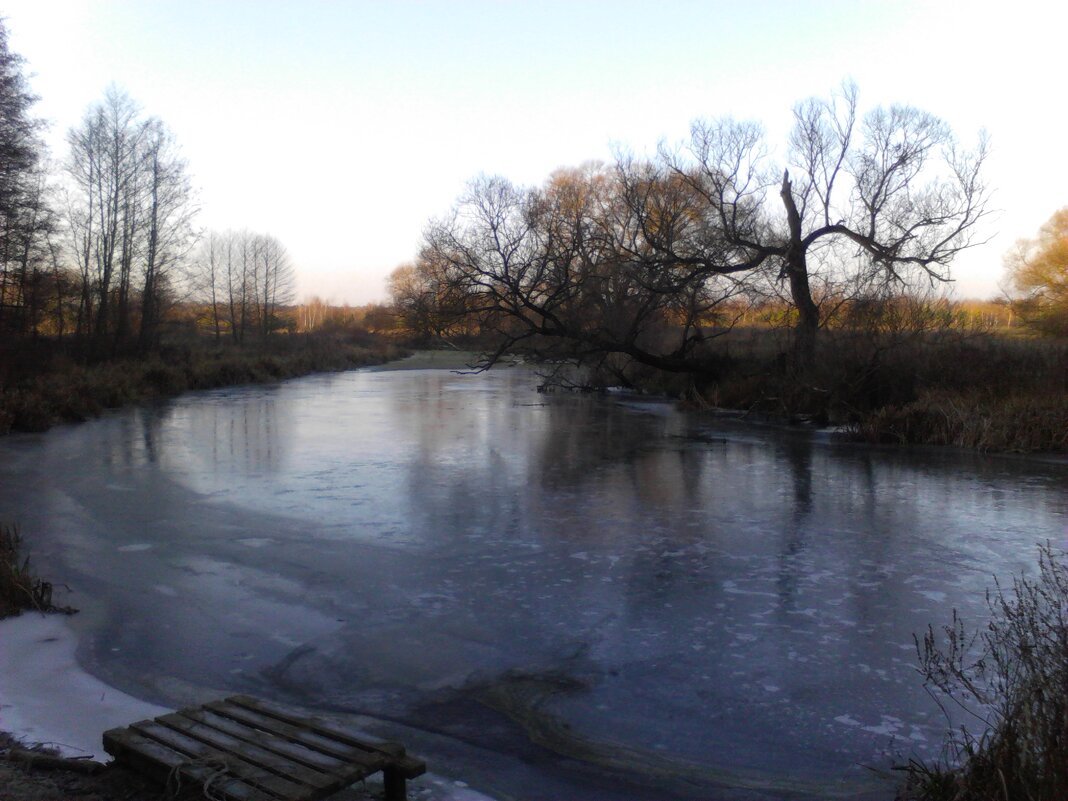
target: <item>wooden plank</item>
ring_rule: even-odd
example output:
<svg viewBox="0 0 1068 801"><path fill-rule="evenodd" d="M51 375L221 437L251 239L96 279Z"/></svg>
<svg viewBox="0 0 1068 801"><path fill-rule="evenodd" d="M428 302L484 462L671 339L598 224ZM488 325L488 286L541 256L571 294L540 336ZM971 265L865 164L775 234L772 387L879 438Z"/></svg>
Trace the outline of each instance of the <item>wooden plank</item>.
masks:
<svg viewBox="0 0 1068 801"><path fill-rule="evenodd" d="M363 764L354 764L281 737L266 730L236 721L203 707L181 710L180 714L190 719L218 730L235 738L288 758L306 767L341 778L346 778L358 773L351 781L355 781L374 771L369 769Z"/></svg>
<svg viewBox="0 0 1068 801"><path fill-rule="evenodd" d="M326 725L318 719L299 717L264 701L248 696L239 695L228 697L226 701L255 711L289 724L307 728L315 733L366 751L377 752L383 752L378 744L369 742L365 736L353 731L348 731L335 727Z"/></svg>
<svg viewBox="0 0 1068 801"><path fill-rule="evenodd" d="M409 778L420 775L426 771L425 763L420 760L406 757L403 746L392 743L370 743L358 733L327 725L314 718L301 718L261 700L248 696L239 695L226 698L228 702L256 711L289 724L308 728L315 733L367 751L385 754L394 765Z"/></svg>
<svg viewBox="0 0 1068 801"><path fill-rule="evenodd" d="M293 742L298 743L316 751L344 761L363 765L370 773L381 769L385 763L386 756L343 744L331 739L314 733L307 729L284 723L277 719L222 701L208 703L203 707L220 715L274 734Z"/></svg>
<svg viewBox="0 0 1068 801"><path fill-rule="evenodd" d="M400 744L368 740L363 734L313 718L305 718L250 696L239 695L104 733L105 750L123 762L163 781L179 776L195 784L209 782L212 793L229 801L318 801L379 770L383 771L387 801L404 801L407 779L426 772L425 762L408 756Z"/></svg>
<svg viewBox="0 0 1068 801"><path fill-rule="evenodd" d="M191 718L183 711L158 717L154 720L180 733L204 743L226 754L231 754L253 765L283 778L329 794L347 785L343 777L332 776L304 766L288 758L227 734Z"/></svg>
<svg viewBox="0 0 1068 801"><path fill-rule="evenodd" d="M257 789L279 798L294 801L307 798L308 791L312 789L294 782L286 780L245 761L234 755L221 752L217 749L154 721L145 721L134 724L129 728L147 738L154 740L183 755L188 759L225 760L228 773Z"/></svg>
<svg viewBox="0 0 1068 801"><path fill-rule="evenodd" d="M104 733L103 740L105 751L115 757L119 763L126 765L164 784L173 780L175 771L183 779L201 786L209 780L212 794L232 801L276 801L275 797L257 790L234 778L216 776L214 771L206 766L190 764L186 756L128 729L117 728Z"/></svg>
<svg viewBox="0 0 1068 801"><path fill-rule="evenodd" d="M389 758L388 764L395 771L407 778L414 778L426 772L426 765L424 761L407 755L404 748L400 743L381 743L379 748L387 753L396 753L397 755Z"/></svg>
<svg viewBox="0 0 1068 801"><path fill-rule="evenodd" d="M394 769L388 767L383 771L384 783L384 797L385 801L406 801L406 780L405 776Z"/></svg>
<svg viewBox="0 0 1068 801"><path fill-rule="evenodd" d="M402 757L390 760L386 769L390 769L406 778L414 778L423 775L427 770L425 761L409 756Z"/></svg>

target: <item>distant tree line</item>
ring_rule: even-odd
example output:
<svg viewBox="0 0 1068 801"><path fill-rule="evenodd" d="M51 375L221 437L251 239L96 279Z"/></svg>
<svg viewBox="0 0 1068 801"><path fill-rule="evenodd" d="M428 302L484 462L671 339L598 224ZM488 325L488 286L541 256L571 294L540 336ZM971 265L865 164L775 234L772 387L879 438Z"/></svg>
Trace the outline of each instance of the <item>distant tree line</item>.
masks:
<svg viewBox="0 0 1068 801"><path fill-rule="evenodd" d="M293 301L293 267L284 246L273 236L245 231L210 231L203 237L195 264L194 279L200 299L208 304L211 329L217 341L227 333L237 342L243 342L251 335L266 336L283 325L277 310Z"/></svg>
<svg viewBox="0 0 1068 801"><path fill-rule="evenodd" d="M279 329L278 308L293 302L294 269L283 245L273 235L233 232L203 234L193 225L199 209L188 168L173 134L159 118L145 115L129 96L113 86L87 110L81 122L67 133L68 155L58 164L49 164L41 138L42 123L31 115L36 98L28 87L21 58L9 50L7 29L0 20L0 336L7 340L41 336L74 337L98 355L154 350L178 303L206 303L211 307L210 328L218 340L225 335L238 342Z"/></svg>

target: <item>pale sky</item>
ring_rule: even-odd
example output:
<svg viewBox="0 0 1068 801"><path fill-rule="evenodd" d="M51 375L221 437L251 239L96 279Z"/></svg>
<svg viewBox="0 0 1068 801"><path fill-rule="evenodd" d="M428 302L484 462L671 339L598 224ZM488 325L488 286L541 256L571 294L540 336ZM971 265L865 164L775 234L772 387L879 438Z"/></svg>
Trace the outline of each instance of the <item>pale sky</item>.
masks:
<svg viewBox="0 0 1068 801"><path fill-rule="evenodd" d="M987 173L1000 214L985 232L993 240L959 258L952 269L960 296L992 297L1002 276L1002 256L1017 238L1034 236L1041 224L1068 202L1068 105L1062 96L1068 6L1061 2L920 2L916 0L734 0L730 2L593 0L369 2L317 0L2 0L12 49L27 59L39 115L50 121L53 157L65 158L65 134L113 82L175 131L199 191L201 227L253 229L275 235L288 247L299 273L299 295L355 303L386 299L385 278L394 267L414 257L427 219L446 213L469 179L480 173L503 175L519 183L541 183L555 167L609 159L616 143L642 154L686 137L691 119L727 115L764 122L772 145L782 152L794 102L828 94L847 77L858 83L862 108L903 101L945 118L967 144L985 127L995 147Z"/></svg>

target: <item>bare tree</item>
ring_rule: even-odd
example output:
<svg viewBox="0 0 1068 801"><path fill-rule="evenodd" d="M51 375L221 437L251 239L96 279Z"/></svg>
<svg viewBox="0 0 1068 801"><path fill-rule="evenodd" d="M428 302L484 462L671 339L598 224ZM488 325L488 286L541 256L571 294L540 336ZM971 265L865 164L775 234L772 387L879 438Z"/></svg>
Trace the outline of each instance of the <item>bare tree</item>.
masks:
<svg viewBox="0 0 1068 801"><path fill-rule="evenodd" d="M277 313L280 308L293 303L295 296L295 273L287 251L278 239L271 235L258 235L256 239L256 262L254 274L257 289L256 298L261 334L266 337L279 326Z"/></svg>
<svg viewBox="0 0 1068 801"><path fill-rule="evenodd" d="M987 151L985 136L973 151L961 150L947 125L931 115L910 107L877 108L859 119L855 87L847 84L835 98L802 102L795 109L786 168L773 164L760 125L729 120L693 123L689 143L674 150L663 147L652 162L621 155L611 170L597 165L557 172L541 189L521 189L498 177L474 181L448 218L430 224L416 269L438 296L453 294L453 312L476 317L483 331L494 332L500 345L489 361L516 347L536 346L544 355L601 358L607 353L670 372L711 372L704 342L729 328L741 297L783 287L795 313L794 351L798 364L810 365L816 356L817 333L828 311L820 303L841 299L843 293L885 295L887 287L948 280L947 266L958 252L974 243L977 224L985 217L987 192L980 175Z"/></svg>
<svg viewBox="0 0 1068 801"><path fill-rule="evenodd" d="M23 59L8 49L8 35L4 22L0 19L0 327L22 335L35 325L35 315L27 306L36 296L30 284L38 274L36 267L39 248L54 222L46 199L46 181L42 163L43 146L38 135L43 123L31 116L30 110L38 98L30 90L23 72Z"/></svg>
<svg viewBox="0 0 1068 801"><path fill-rule="evenodd" d="M233 240L231 232L208 231L200 241L199 247L188 276L191 284L191 294L194 300L208 304L215 341L220 343L222 336L222 324L228 307L227 282L228 266L232 257L232 246Z"/></svg>
<svg viewBox="0 0 1068 801"><path fill-rule="evenodd" d="M139 149L145 127L137 121L139 109L129 96L111 86L102 101L90 108L80 126L72 129L67 136L71 151L68 171L73 183L75 199L71 206L72 226L83 277L84 319L98 345L112 332L125 333L128 328L129 277L133 259L135 233L138 227Z"/></svg>
<svg viewBox="0 0 1068 801"><path fill-rule="evenodd" d="M83 282L79 324L100 346L110 336L116 347L134 337L135 312L141 313L137 337L143 349L156 344L163 300L172 277L170 272L190 248L193 236L191 222L196 210L185 162L179 156L173 136L157 118L141 119L139 106L123 91L109 86L102 101L90 107L82 123L69 132L70 156L68 167L71 189L67 206L72 246Z"/></svg>
<svg viewBox="0 0 1068 801"><path fill-rule="evenodd" d="M143 350L158 345L159 328L166 292L173 279L172 271L192 247L194 240L192 221L197 211L185 161L179 157L173 136L158 119L150 119L146 123L139 159L143 175L144 197L143 223L144 229L141 250L142 264L140 342Z"/></svg>
<svg viewBox="0 0 1068 801"><path fill-rule="evenodd" d="M447 306L456 313L477 317L482 333L491 334L499 343L489 362L518 347L534 348L545 358L604 364L610 356L619 370L634 362L671 372L694 372L702 369L702 343L724 330L726 302L738 292L738 283L729 276L716 275L677 256L669 262L650 242L651 235L672 246L703 235L696 195L686 183L649 165L629 164L626 171L595 165L556 173L541 189L521 189L498 177L476 180L449 218L430 225L418 266L435 273L435 282L453 296Z"/></svg>
<svg viewBox="0 0 1068 801"><path fill-rule="evenodd" d="M446 262L435 258L433 253L427 248L414 263L401 265L392 271L389 277L388 286L394 318L410 334L430 342L439 342L455 348L457 338L469 339L478 334L478 325L469 308L470 295L462 289Z"/></svg>
<svg viewBox="0 0 1068 801"><path fill-rule="evenodd" d="M949 127L933 115L909 106L878 107L859 119L856 88L849 83L832 99L812 99L795 106L787 167L778 171L770 160L760 126L728 120L693 123L689 145L675 153L662 149L660 163L700 195L704 203L703 215L715 245L708 254L683 252L662 237L651 238L657 257L670 261L687 257L711 273L738 274L772 266L779 282L786 282L797 315L796 351L803 364L813 360L822 316L812 282L859 275L862 283L875 281L905 285L917 278L938 283L948 280L947 266L960 251L975 244L976 226L985 217L988 192L981 175L989 144L983 134L974 150L961 149Z"/></svg>
<svg viewBox="0 0 1068 801"><path fill-rule="evenodd" d="M276 237L244 230L240 231L227 230L222 232L210 231L205 234L198 251L193 272L194 291L201 301L210 304L215 337L220 340L224 323L234 342L241 344L250 335L266 336L278 327L278 310L294 302L295 273L286 249Z"/></svg>

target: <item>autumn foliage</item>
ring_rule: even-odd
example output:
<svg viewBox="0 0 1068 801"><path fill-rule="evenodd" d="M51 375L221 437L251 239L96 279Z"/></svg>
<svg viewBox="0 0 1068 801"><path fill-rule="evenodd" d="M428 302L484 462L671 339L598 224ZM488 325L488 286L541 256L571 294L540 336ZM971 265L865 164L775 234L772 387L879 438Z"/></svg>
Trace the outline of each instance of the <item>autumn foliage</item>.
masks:
<svg viewBox="0 0 1068 801"><path fill-rule="evenodd" d="M1022 319L1037 332L1061 336L1068 335L1068 206L1055 213L1041 229L1037 238L1018 242L1015 249L1008 257L1007 263L1013 287L1019 296L1015 304Z"/></svg>

